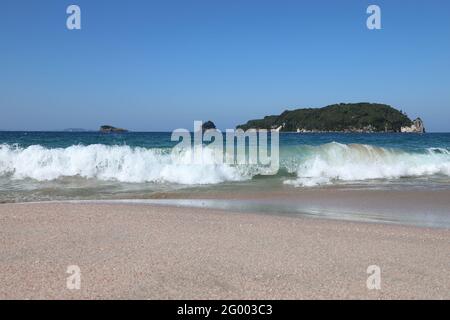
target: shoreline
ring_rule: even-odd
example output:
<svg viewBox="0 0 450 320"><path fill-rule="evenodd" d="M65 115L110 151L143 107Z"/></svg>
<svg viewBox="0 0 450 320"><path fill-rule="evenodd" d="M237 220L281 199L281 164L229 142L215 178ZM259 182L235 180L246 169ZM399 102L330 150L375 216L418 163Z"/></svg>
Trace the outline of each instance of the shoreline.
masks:
<svg viewBox="0 0 450 320"><path fill-rule="evenodd" d="M178 192L153 194L142 196L125 198L73 199L52 200L48 201L13 202L0 203L0 205L11 204L105 204L122 204L167 206L191 208L201 208L215 210L222 210L226 212L255 213L318 218L330 220L393 224L444 229L450 229L450 215L448 211L450 204L450 189L446 190L377 190L326 188L300 190L287 188L282 190L266 190L239 192L234 190L210 191L186 191L182 190Z"/></svg>
<svg viewBox="0 0 450 320"><path fill-rule="evenodd" d="M189 208L135 204L22 203L0 205L0 239L4 248L0 253L0 299L278 299L450 299L450 280L448 276L448 245L450 238L450 230L394 225L376 224L253 213L243 213L200 208ZM67 290L66 285L66 270L68 265L79 265L82 275L81 290ZM379 265L381 269L381 290L368 290L366 286L367 275L366 270L369 265Z"/></svg>

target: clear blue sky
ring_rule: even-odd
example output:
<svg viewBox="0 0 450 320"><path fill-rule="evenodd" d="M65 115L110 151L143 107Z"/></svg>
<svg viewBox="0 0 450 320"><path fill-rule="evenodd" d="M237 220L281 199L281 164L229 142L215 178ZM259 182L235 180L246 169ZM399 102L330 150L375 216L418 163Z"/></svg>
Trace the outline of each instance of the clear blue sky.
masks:
<svg viewBox="0 0 450 320"><path fill-rule="evenodd" d="M392 0L388 1L342 0L273 1L255 0L163 0L159 1L47 0L37 1L1 0L0 8L0 130L52 130L73 127L95 129L102 124L110 124L142 131L169 131L178 127L192 128L193 120L213 120L221 128L231 128L250 119L299 107L318 107L333 103L365 101L387 103L407 112L410 117L422 116L429 131L450 131L450 0ZM71 4L80 5L82 12L82 31L66 30L66 7ZM371 31L366 28L366 9L369 4L378 4L382 11L382 30Z"/></svg>

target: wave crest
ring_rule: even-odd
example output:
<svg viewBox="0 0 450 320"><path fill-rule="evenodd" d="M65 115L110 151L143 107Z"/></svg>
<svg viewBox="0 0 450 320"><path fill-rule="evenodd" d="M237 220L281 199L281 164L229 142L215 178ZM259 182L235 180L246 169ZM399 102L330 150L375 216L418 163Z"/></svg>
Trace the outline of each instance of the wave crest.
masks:
<svg viewBox="0 0 450 320"><path fill-rule="evenodd" d="M442 174L440 175L450 176L450 152L442 148L429 148L426 153L413 153L361 144L351 144L347 145L334 142L317 147L297 166L296 171L297 179L284 181L285 183L297 186L310 186L328 184L338 181L356 181L378 179L393 179L405 177L414 177L435 175Z"/></svg>
<svg viewBox="0 0 450 320"><path fill-rule="evenodd" d="M267 168L261 166L214 164L214 152L206 147L203 153L203 164L191 164L192 150L182 150L173 158L170 148L164 149L123 146L110 146L98 144L85 146L76 145L65 148L47 148L37 145L22 148L18 146L3 144L0 148L0 176L6 176L15 179L32 179L44 181L67 177L95 178L101 180L134 183L172 183L188 185L201 184L215 184L228 181L239 181L248 180L259 174L267 174ZM391 179L437 175L450 176L450 150L442 148L429 148L421 152L409 152L360 144L342 144L335 142L314 147L310 146L295 147L280 153L281 170L278 176L287 180L283 182L296 186L312 186L335 183L341 181L358 181L378 179ZM297 175L295 179L287 178L283 172Z"/></svg>
<svg viewBox="0 0 450 320"><path fill-rule="evenodd" d="M78 176L85 178L94 178L102 180L114 180L122 182L139 183L145 182L189 184L213 184L228 181L237 181L249 179L258 171L254 168L249 168L219 164L211 164L213 155L207 148L203 155L206 164L191 164L191 150L186 150L179 153L176 160L172 159L170 149L148 149L139 147L96 145L85 146L78 145L65 148L54 148L50 149L35 145L24 148L7 145L0 145L0 175L11 175L13 179L20 179L31 178L40 181L52 180L64 177Z"/></svg>

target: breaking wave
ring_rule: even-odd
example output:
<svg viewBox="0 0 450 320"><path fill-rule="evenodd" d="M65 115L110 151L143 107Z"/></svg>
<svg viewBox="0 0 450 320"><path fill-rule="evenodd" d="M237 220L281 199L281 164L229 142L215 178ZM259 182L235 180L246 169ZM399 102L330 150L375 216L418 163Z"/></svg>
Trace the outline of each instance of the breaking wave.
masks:
<svg viewBox="0 0 450 320"><path fill-rule="evenodd" d="M237 166L225 164L212 164L213 152L203 152L204 164L191 164L192 150L181 151L174 160L171 154L171 149L164 149L123 146L111 146L99 144L85 146L75 145L65 148L48 148L38 145L34 145L24 148L14 145L2 144L0 148L0 176L16 179L34 179L38 181L45 181L68 177L77 177L133 183L172 183L188 185L201 184L217 184L222 182L251 180L254 176L264 173L264 167L254 166ZM415 177L437 175L450 176L450 151L444 148L433 148L425 149L421 152L408 152L397 149L390 149L360 144L342 144L334 142L318 146L302 146L294 150L287 148L281 150L280 169L279 176L285 179L284 183L304 187L335 183L341 181L357 181L379 179L393 179L405 177ZM289 172L286 178L283 172Z"/></svg>
<svg viewBox="0 0 450 320"><path fill-rule="evenodd" d="M214 155L210 152L204 152L203 155L205 164L191 164L191 150L180 152L175 160L171 155L171 149L149 149L137 147L98 145L82 146L78 145L65 148L54 148L50 149L35 145L24 148L7 145L0 145L0 175L9 175L14 179L23 179L30 178L40 181L53 180L63 177L70 177L77 176L85 178L95 178L101 180L111 180L134 183L153 182L157 183L200 184L214 184L226 181L237 181L249 179L254 175L252 167L245 167L231 166L224 164L216 164L210 159Z"/></svg>
<svg viewBox="0 0 450 320"><path fill-rule="evenodd" d="M312 186L325 184L329 184L339 181L357 181L379 179L394 179L406 177L415 177L437 175L450 176L450 154L449 150L442 148L429 148L420 153L418 152L407 152L395 149L388 149L369 145L357 144L350 144L348 145L334 142L313 148L295 168L290 170L296 173L297 179L284 181L285 183L297 186Z"/></svg>

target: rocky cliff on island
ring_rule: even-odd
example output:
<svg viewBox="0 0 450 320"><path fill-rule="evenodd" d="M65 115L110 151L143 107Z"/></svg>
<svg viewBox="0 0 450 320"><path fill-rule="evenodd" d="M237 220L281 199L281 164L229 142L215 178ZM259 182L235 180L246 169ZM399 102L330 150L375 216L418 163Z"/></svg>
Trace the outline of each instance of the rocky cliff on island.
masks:
<svg viewBox="0 0 450 320"><path fill-rule="evenodd" d="M279 115L266 116L263 119L251 120L245 124L236 126L244 130L251 129L273 129L283 132L297 132L301 133L318 132L356 132L361 133L384 132L409 132L422 133L426 131L423 122L420 118L413 121L403 112L396 109L388 105L372 103L342 103L327 106L322 108L307 108L292 110L287 110Z"/></svg>
<svg viewBox="0 0 450 320"><path fill-rule="evenodd" d="M425 129L424 124L421 118L418 118L414 120L410 126L406 126L401 128L401 132L406 133L425 133L426 130Z"/></svg>
<svg viewBox="0 0 450 320"><path fill-rule="evenodd" d="M101 126L99 131L102 133L124 133L129 131L127 130L122 128L118 128L108 125L105 125Z"/></svg>

